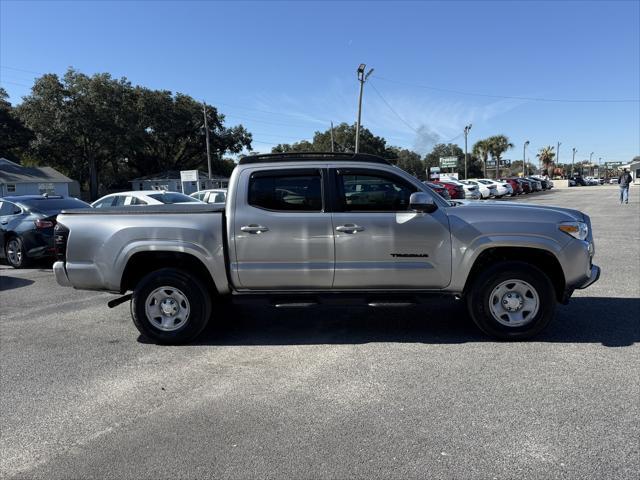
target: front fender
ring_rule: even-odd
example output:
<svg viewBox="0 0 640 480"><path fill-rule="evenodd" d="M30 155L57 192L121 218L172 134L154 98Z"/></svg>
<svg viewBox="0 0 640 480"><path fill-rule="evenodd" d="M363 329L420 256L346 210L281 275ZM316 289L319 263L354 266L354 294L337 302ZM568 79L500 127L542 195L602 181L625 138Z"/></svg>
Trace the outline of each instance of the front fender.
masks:
<svg viewBox="0 0 640 480"><path fill-rule="evenodd" d="M517 248L541 250L550 253L557 259L566 275L563 249L567 242L562 243L553 238L547 236L534 234L502 235L488 234L474 238L469 244L454 239L452 260L453 264L451 285L448 290L462 292L471 271L477 259L486 251L490 249L500 248L519 249Z"/></svg>

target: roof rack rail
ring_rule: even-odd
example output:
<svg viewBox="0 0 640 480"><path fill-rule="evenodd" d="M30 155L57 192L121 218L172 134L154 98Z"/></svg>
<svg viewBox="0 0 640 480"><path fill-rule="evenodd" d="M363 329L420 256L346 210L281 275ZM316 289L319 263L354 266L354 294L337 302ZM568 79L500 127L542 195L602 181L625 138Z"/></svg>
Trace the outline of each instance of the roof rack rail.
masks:
<svg viewBox="0 0 640 480"><path fill-rule="evenodd" d="M292 161L355 161L375 163L389 164L389 162L383 158L372 154L352 153L318 152L288 152L286 153L278 153L251 155L242 158L239 162L240 165L259 163L283 162Z"/></svg>

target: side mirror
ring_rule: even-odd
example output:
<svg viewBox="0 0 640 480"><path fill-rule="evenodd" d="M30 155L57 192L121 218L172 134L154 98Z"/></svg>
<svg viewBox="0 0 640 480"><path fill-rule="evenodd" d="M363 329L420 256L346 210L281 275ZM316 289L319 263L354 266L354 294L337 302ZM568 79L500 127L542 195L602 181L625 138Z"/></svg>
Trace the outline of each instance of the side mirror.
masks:
<svg viewBox="0 0 640 480"><path fill-rule="evenodd" d="M434 212L437 208L437 206L433 199L428 193L424 192L416 192L411 194L410 199L410 208L416 212L425 213L430 213Z"/></svg>

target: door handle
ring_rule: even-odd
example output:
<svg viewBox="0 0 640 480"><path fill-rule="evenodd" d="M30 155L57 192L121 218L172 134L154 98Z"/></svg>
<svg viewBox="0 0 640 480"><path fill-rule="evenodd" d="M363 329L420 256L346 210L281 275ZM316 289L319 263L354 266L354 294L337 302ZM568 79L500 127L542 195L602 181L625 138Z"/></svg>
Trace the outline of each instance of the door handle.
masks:
<svg viewBox="0 0 640 480"><path fill-rule="evenodd" d="M6 220L2 220L1 222L0 220L0 224L4 225L8 224L8 221Z"/></svg>
<svg viewBox="0 0 640 480"><path fill-rule="evenodd" d="M366 228L353 224L347 224L336 227L336 231L340 232L349 233L354 233L362 231L366 230L364 229Z"/></svg>
<svg viewBox="0 0 640 480"><path fill-rule="evenodd" d="M257 234L264 232L269 231L269 228L264 226L254 224L250 224L250 225L243 226L241 227L241 231L248 233Z"/></svg>

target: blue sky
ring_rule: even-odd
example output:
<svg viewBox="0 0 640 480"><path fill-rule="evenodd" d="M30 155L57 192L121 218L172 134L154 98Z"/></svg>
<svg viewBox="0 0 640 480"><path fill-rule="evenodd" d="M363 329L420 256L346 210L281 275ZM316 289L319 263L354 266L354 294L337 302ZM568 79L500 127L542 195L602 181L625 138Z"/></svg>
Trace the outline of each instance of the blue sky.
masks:
<svg viewBox="0 0 640 480"><path fill-rule="evenodd" d="M147 87L183 92L217 106L227 117L227 125L242 123L254 134L254 151L269 151L274 144L312 138L315 130L325 130L331 122L355 122L358 87L355 70L360 62L376 69L365 89L362 124L393 144L427 153L434 142L453 140L462 145L464 124L473 123L468 142L499 133L507 134L516 147L506 158L521 159L522 143L530 139L529 155L533 161L536 149L561 141L560 160L568 160L572 146L578 149L576 160L588 159L590 151L607 161L627 161L640 151L640 1L574 2L337 2L181 2L159 1L133 2L37 2L0 0L0 84L7 90L14 105L28 92L35 75L52 72L62 74L69 65L85 73L107 72ZM545 102L499 96L573 100L637 100L624 103L588 102Z"/></svg>

